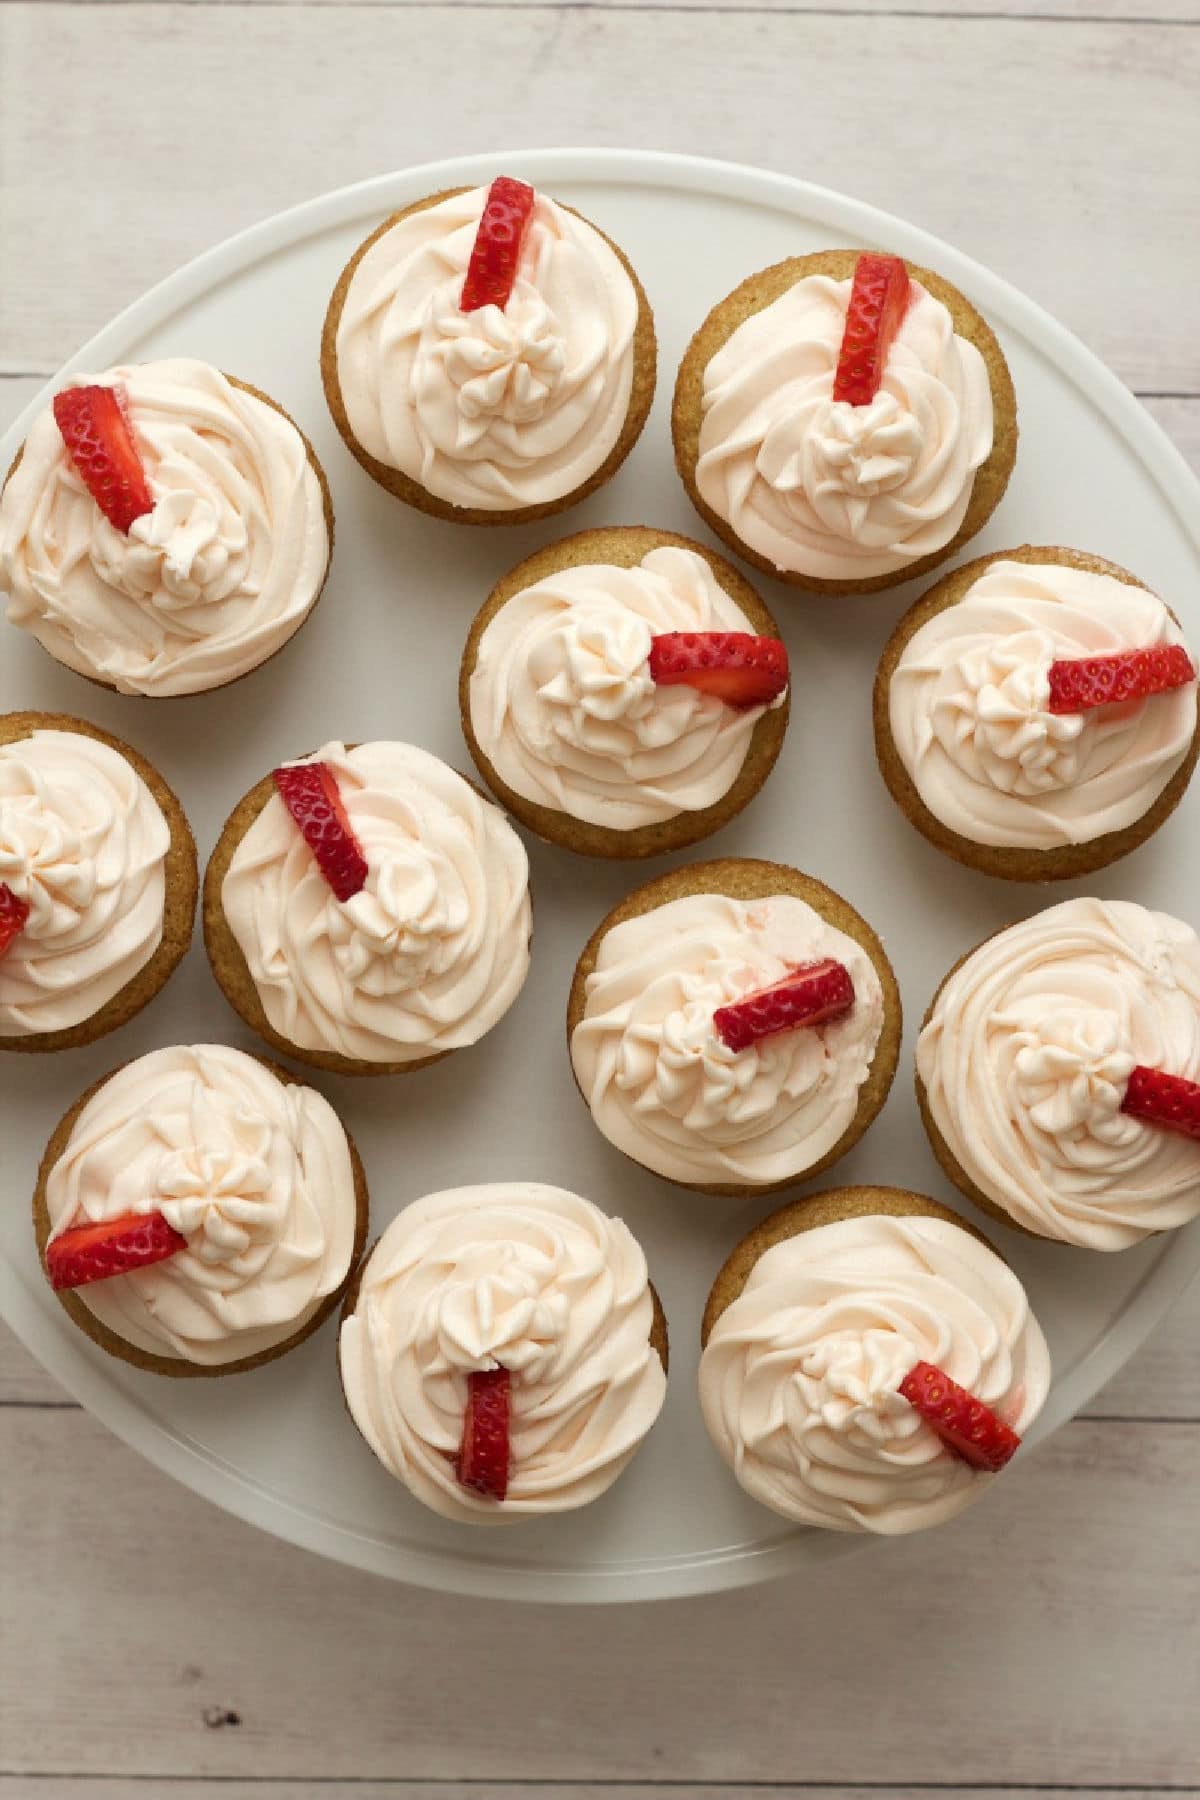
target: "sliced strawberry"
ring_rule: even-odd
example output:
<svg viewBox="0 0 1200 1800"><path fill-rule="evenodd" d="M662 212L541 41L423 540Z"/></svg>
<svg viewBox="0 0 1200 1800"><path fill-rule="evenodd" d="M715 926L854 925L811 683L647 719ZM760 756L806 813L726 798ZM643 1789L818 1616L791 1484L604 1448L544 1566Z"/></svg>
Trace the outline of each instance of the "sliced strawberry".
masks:
<svg viewBox="0 0 1200 1800"><path fill-rule="evenodd" d="M813 1027L844 1015L853 1007L855 995L852 980L847 968L830 958L799 968L780 983L748 995L715 1011L712 1022L718 1035L729 1049L738 1052L764 1037L804 1027Z"/></svg>
<svg viewBox="0 0 1200 1800"><path fill-rule="evenodd" d="M905 263L897 257L867 252L857 258L833 389L833 399L858 406L873 400L881 384L888 355L904 317L910 299L911 285Z"/></svg>
<svg viewBox="0 0 1200 1800"><path fill-rule="evenodd" d="M1148 1123L1200 1140L1200 1084L1144 1065L1136 1065L1131 1073L1122 1103L1122 1111Z"/></svg>
<svg viewBox="0 0 1200 1800"><path fill-rule="evenodd" d="M652 636L649 658L650 675L657 685L687 685L718 698L734 708L768 704L786 689L789 677L787 649L779 639L739 632L676 633Z"/></svg>
<svg viewBox="0 0 1200 1800"><path fill-rule="evenodd" d="M339 901L347 901L364 888L368 875L368 865L340 797L332 769L322 762L282 766L273 771L273 780L290 815L312 851L323 876Z"/></svg>
<svg viewBox="0 0 1200 1800"><path fill-rule="evenodd" d="M0 883L0 957L4 956L27 923L30 911L29 903L15 894L7 884Z"/></svg>
<svg viewBox="0 0 1200 1800"><path fill-rule="evenodd" d="M154 503L126 411L126 396L121 388L95 385L66 389L55 396L51 407L72 464L102 512L120 532L127 533L137 518L153 510Z"/></svg>
<svg viewBox="0 0 1200 1800"><path fill-rule="evenodd" d="M511 1379L508 1369L497 1369L470 1373L468 1380L468 1396L457 1473L460 1484L490 1499L503 1502L507 1493L510 1468L510 1417Z"/></svg>
<svg viewBox="0 0 1200 1800"><path fill-rule="evenodd" d="M1054 714L1067 714L1087 711L1097 707L1155 695L1194 682L1197 674L1187 651L1180 645L1163 645L1148 649L1054 661L1049 670L1050 690L1049 711Z"/></svg>
<svg viewBox="0 0 1200 1800"><path fill-rule="evenodd" d="M158 1263L186 1248L187 1239L172 1228L161 1212L128 1214L70 1229L50 1243L46 1252L46 1266L54 1290L74 1288Z"/></svg>
<svg viewBox="0 0 1200 1800"><path fill-rule="evenodd" d="M997 1472L1005 1466L1020 1445L1021 1438L988 1407L930 1363L919 1360L900 1384L899 1390L951 1451L977 1469Z"/></svg>
<svg viewBox="0 0 1200 1800"><path fill-rule="evenodd" d="M474 242L460 299L460 310L467 313L492 303L503 309L508 303L516 277L522 245L531 219L535 201L535 189L510 177L499 177L491 183Z"/></svg>

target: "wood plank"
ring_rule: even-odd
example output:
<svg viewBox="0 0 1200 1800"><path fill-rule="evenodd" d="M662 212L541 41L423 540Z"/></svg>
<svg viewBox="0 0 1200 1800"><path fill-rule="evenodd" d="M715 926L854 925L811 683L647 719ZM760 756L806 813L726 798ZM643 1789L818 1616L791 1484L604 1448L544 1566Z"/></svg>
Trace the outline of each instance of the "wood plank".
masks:
<svg viewBox="0 0 1200 1800"><path fill-rule="evenodd" d="M558 1783L430 1782L400 1778L377 1781L212 1780L168 1776L155 1778L155 1800L313 1800L668 1800L679 1790L675 1783ZM756 1783L752 1786L688 1782L686 1800L927 1800L930 1788L873 1785L869 1787L805 1786ZM36 1790L36 1800L146 1800L146 1783L140 1779L89 1776L40 1777ZM1070 1800L1106 1800L1112 1788L1040 1787L1039 1797L1070 1796ZM26 1786L28 1776L0 1777L0 1800L35 1800ZM969 1800L979 1789L938 1784L937 1800ZM1122 1800L1156 1800L1174 1790L1121 1788ZM1027 1789L988 1787L988 1800L1021 1800Z"/></svg>
<svg viewBox="0 0 1200 1800"><path fill-rule="evenodd" d="M941 1532L880 1546L796 1582L656 1608L523 1609L405 1590L297 1553L204 1505L131 1456L85 1415L0 1412L5 1501L0 1520L0 1688L5 1771L242 1778L476 1781L480 1784L589 1781L755 1782L884 1783L995 1782L1164 1788L1196 1782L1192 1709L1200 1678L1200 1639L1193 1627L1200 1558L1195 1525L1200 1429L1073 1423L974 1512ZM136 1730L98 1671L137 1670ZM846 1694L871 1696L871 1728L846 1732ZM472 1674L470 1728L447 1702ZM62 1731L62 1695L71 1695L72 1730ZM1104 1655L1080 1657L1084 1634Z"/></svg>
<svg viewBox="0 0 1200 1800"><path fill-rule="evenodd" d="M1000 16L1047 23L1128 20L1189 25L1200 21L1200 9L1195 0L720 0L719 6L699 0L522 0L522 5L550 7L586 5L594 9L631 10L781 11L786 13L884 17L891 15L972 19L988 23ZM428 0L303 0L304 4L343 8L388 4L397 7L426 5ZM159 0L73 0L77 4L155 5ZM278 6L282 0L245 0L247 4ZM189 0L193 4L230 4L232 0ZM505 0L476 0L476 4L503 4Z"/></svg>
<svg viewBox="0 0 1200 1800"><path fill-rule="evenodd" d="M220 5L86 6L20 1L0 7L0 240L22 246L0 294L0 336L11 368L46 368L155 280L231 231L321 190L443 151L502 146L514 137L511 92L521 90L522 135L543 142L647 143L706 153L718 142L728 158L793 170L923 222L1049 304L1135 386L1200 393L1200 338L1192 328L1191 298L1200 286L1200 239L1194 231L1194 171L1200 159L1200 30L1118 20L1053 27L1035 18L937 20L906 16L762 15L751 32L735 12L707 14L702 33L689 13L568 8L544 19L536 8L423 6L418 27L405 7ZM803 109L740 102L775 93L781 65L821 71L805 88ZM452 61L457 73L454 131L445 129L444 75ZM28 105L53 67L56 106ZM665 107L662 68L670 67L677 110ZM1113 136L1113 92L1131 128ZM128 94L138 95L138 132L127 130ZM896 69L905 70L905 105L894 105ZM872 131L846 130L867 104ZM105 144L104 179L96 179L95 143ZM263 70L270 71L273 105L262 105ZM468 27L474 53L464 65L459 50ZM331 104L331 96L354 92L354 106Z"/></svg>

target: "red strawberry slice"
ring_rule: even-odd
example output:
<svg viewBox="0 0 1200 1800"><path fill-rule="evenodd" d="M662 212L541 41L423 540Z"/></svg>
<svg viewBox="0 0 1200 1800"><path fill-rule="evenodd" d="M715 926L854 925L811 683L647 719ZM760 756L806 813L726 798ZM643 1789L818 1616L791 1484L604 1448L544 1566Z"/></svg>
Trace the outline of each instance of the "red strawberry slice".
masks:
<svg viewBox="0 0 1200 1800"><path fill-rule="evenodd" d="M126 534L137 518L153 510L154 503L129 421L125 394L122 388L95 385L66 389L55 396L51 407L72 464L100 509L118 530Z"/></svg>
<svg viewBox="0 0 1200 1800"><path fill-rule="evenodd" d="M844 966L830 958L800 967L779 984L760 990L715 1011L712 1022L718 1035L728 1048L737 1053L761 1038L803 1027L813 1027L846 1014L854 1004L854 990L851 976Z"/></svg>
<svg viewBox="0 0 1200 1800"><path fill-rule="evenodd" d="M1131 1073L1122 1103L1122 1111L1148 1123L1200 1140L1200 1084L1144 1065L1136 1065Z"/></svg>
<svg viewBox="0 0 1200 1800"><path fill-rule="evenodd" d="M70 1229L50 1243L46 1252L46 1263L52 1287L56 1290L75 1288L161 1262L187 1247L187 1239L173 1228L160 1212L144 1214L132 1213Z"/></svg>
<svg viewBox="0 0 1200 1800"><path fill-rule="evenodd" d="M510 1468L510 1417L511 1379L508 1369L497 1369L470 1373L468 1380L468 1396L457 1473L460 1484L490 1499L503 1502L507 1493Z"/></svg>
<svg viewBox="0 0 1200 1800"><path fill-rule="evenodd" d="M786 689L789 677L787 649L779 639L740 632L675 633L652 636L648 670L656 685L686 685L716 697L733 707L747 707L770 703Z"/></svg>
<svg viewBox="0 0 1200 1800"><path fill-rule="evenodd" d="M357 840L338 791L333 771L323 762L281 766L273 771L273 780L290 815L312 851L323 876L339 901L346 902L365 887L369 864Z"/></svg>
<svg viewBox="0 0 1200 1800"><path fill-rule="evenodd" d="M1005 1466L1020 1445L1021 1438L988 1407L930 1363L919 1360L900 1384L898 1389L950 1450L973 1467L995 1473Z"/></svg>
<svg viewBox="0 0 1200 1800"><path fill-rule="evenodd" d="M898 257L865 252L857 260L848 305L833 390L833 399L857 406L868 404L878 392L885 370L888 353L902 323L912 293L906 264Z"/></svg>
<svg viewBox="0 0 1200 1800"><path fill-rule="evenodd" d="M7 884L0 883L0 958L6 954L27 923L30 912L29 903L15 894Z"/></svg>
<svg viewBox="0 0 1200 1800"><path fill-rule="evenodd" d="M1196 679L1196 672L1186 648L1178 645L1163 645L1148 649L1054 661L1049 670L1050 691L1049 710L1053 715L1084 712L1100 706L1151 696L1183 686Z"/></svg>
<svg viewBox="0 0 1200 1800"><path fill-rule="evenodd" d="M498 177L490 185L471 253L460 300L460 310L466 313L492 303L503 309L508 303L516 277L522 245L531 219L535 201L535 190L523 182L507 177Z"/></svg>

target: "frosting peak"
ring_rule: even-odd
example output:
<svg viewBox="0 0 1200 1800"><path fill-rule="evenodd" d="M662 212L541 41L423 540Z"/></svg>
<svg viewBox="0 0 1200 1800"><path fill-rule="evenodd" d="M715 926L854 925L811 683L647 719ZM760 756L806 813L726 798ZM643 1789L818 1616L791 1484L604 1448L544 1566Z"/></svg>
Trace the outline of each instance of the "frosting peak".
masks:
<svg viewBox="0 0 1200 1800"><path fill-rule="evenodd" d="M124 535L103 515L75 472L49 406L36 420L0 500L0 583L9 595L9 619L26 628L64 665L125 693L166 696L204 691L248 673L282 647L312 609L324 579L330 548L321 487L298 429L274 406L230 382L218 369L194 359L170 358L74 378L74 384L121 385L155 505Z"/></svg>
<svg viewBox="0 0 1200 1800"><path fill-rule="evenodd" d="M764 707L735 709L686 685L657 686L647 665L653 636L671 632L755 631L752 623L721 586L706 559L695 551L667 544L653 549L634 567L594 564L558 570L511 597L490 620L480 640L469 689L471 722L479 746L506 786L527 800L612 829L631 830L714 805L736 782Z"/></svg>
<svg viewBox="0 0 1200 1800"><path fill-rule="evenodd" d="M747 545L781 571L845 581L891 573L943 548L956 535L966 513L976 471L992 450L993 412L988 369L976 346L955 334L948 309L914 280L908 307L888 356L881 387L870 403L860 407L832 399L834 380L852 282L809 275L738 326L704 369L699 455L694 479L701 496Z"/></svg>
<svg viewBox="0 0 1200 1800"><path fill-rule="evenodd" d="M492 304L464 313L459 306L463 282L488 189L475 187L404 216L366 249L350 281L336 333L337 378L352 434L370 455L455 506L497 511L544 504L573 492L605 463L625 425L632 389L639 300L634 284L615 251L590 224L538 193L510 299L503 309Z"/></svg>

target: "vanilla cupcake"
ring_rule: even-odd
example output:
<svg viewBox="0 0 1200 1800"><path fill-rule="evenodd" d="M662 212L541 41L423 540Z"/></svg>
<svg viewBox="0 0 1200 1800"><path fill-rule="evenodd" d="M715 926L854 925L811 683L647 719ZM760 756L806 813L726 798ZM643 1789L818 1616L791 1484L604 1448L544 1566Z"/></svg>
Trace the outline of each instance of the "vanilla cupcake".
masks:
<svg viewBox="0 0 1200 1800"><path fill-rule="evenodd" d="M651 307L627 258L605 235L575 211L504 176L490 186L449 190L415 202L388 218L354 253L335 287L324 324L320 367L330 411L349 450L372 477L395 496L433 516L474 524L526 523L570 507L610 479L643 430L656 380L656 345Z"/></svg>
<svg viewBox="0 0 1200 1800"><path fill-rule="evenodd" d="M472 625L460 670L460 704L466 741L485 781L507 810L544 839L585 854L632 858L673 851L714 833L743 809L768 776L781 747L788 717L788 658L772 617L748 583L722 558L683 537L641 527L613 527L580 533L534 554L499 582Z"/></svg>
<svg viewBox="0 0 1200 1800"><path fill-rule="evenodd" d="M762 1223L739 1244L717 1278L705 1312L699 1380L702 1411L712 1441L748 1495L798 1525L895 1536L946 1522L983 1497L1039 1414L1050 1387L1047 1345L1018 1278L978 1234L933 1200L892 1188L836 1189L795 1202Z"/></svg>
<svg viewBox="0 0 1200 1800"><path fill-rule="evenodd" d="M601 923L576 967L568 1008L568 1039L575 1080L600 1132L631 1159L672 1182L704 1192L752 1195L781 1188L829 1167L858 1141L884 1104L895 1072L901 1029L900 997L891 967L876 934L852 907L824 884L783 865L749 859L728 859L685 867L638 888Z"/></svg>
<svg viewBox="0 0 1200 1800"><path fill-rule="evenodd" d="M883 590L934 568L982 528L1004 493L1017 452L1016 403L1005 359L992 330L959 291L938 275L897 258L846 250L831 250L789 259L750 278L714 308L684 354L674 395L673 430L677 468L694 505L713 530L754 566L798 587L829 594ZM864 351L863 324L883 326Z"/></svg>
<svg viewBox="0 0 1200 1800"><path fill-rule="evenodd" d="M91 680L125 694L171 696L208 692L242 677L279 652L307 618L323 589L333 541L333 507L323 472L307 439L276 401L195 358L174 357L76 377L36 419L0 495L0 592L7 593L9 621L30 631L59 662Z"/></svg>
<svg viewBox="0 0 1200 1800"><path fill-rule="evenodd" d="M1200 940L1188 924L1128 902L1081 897L1055 905L988 938L950 971L933 999L917 1043L917 1097L933 1149L950 1180L983 1211L1030 1234L1093 1250L1117 1251L1200 1216Z"/></svg>
<svg viewBox="0 0 1200 1800"><path fill-rule="evenodd" d="M219 984L243 1020L273 1047L318 1067L351 1074L406 1073L474 1043L499 1022L517 997L527 975L532 924L526 852L502 813L443 762L413 745L384 741L350 746L335 743L266 777L237 805L224 828L206 872L203 913L206 948Z"/></svg>
<svg viewBox="0 0 1200 1800"><path fill-rule="evenodd" d="M532 1182L507 1182L460 1188L427 1196L403 1209L371 1250L344 1311L339 1340L339 1367L350 1415L384 1468L428 1508L459 1524L506 1523L577 1509L601 1496L623 1472L658 1416L666 1393L667 1327L640 1248L624 1224L572 1192Z"/></svg>
<svg viewBox="0 0 1200 1800"><path fill-rule="evenodd" d="M367 1187L355 1147L327 1101L286 1073L228 1046L202 1045L161 1049L123 1066L84 1094L53 1134L40 1168L33 1209L37 1245L48 1277L73 1322L106 1352L143 1370L172 1377L213 1376L245 1371L280 1356L308 1337L337 1306L367 1238Z"/></svg>
<svg viewBox="0 0 1200 1800"><path fill-rule="evenodd" d="M883 652L874 688L876 752L887 786L903 811L929 841L959 861L992 875L1028 881L1075 877L1104 867L1143 843L1179 804L1200 752L1195 670L1172 612L1128 572L1101 559L1069 549L1024 547L975 560L945 577L902 618Z"/></svg>
<svg viewBox="0 0 1200 1800"><path fill-rule="evenodd" d="M47 1052L87 1045L133 1018L162 988L190 946L198 879L195 842L180 803L154 767L122 741L74 717L29 711L0 716L0 1050Z"/></svg>

